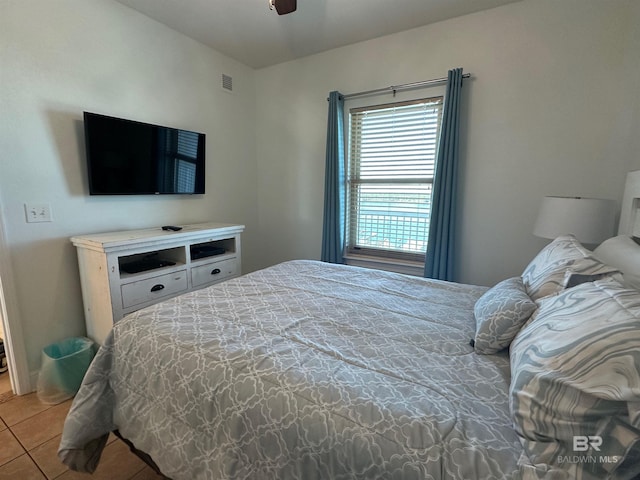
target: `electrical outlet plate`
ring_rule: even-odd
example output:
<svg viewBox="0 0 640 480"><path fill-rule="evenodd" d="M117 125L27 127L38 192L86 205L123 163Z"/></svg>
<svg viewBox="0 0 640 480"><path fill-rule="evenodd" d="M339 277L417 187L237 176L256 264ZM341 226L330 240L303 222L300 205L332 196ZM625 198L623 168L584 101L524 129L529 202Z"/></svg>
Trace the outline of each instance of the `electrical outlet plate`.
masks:
<svg viewBox="0 0 640 480"><path fill-rule="evenodd" d="M27 223L53 222L51 207L50 204L46 203L24 203L26 219Z"/></svg>

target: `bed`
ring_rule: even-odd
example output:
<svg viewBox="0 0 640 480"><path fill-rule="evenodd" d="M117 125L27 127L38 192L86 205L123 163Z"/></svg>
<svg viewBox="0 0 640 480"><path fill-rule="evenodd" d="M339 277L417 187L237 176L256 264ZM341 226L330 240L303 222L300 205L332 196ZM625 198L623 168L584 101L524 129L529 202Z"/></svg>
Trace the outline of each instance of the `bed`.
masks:
<svg viewBox="0 0 640 480"><path fill-rule="evenodd" d="M640 473L640 297L626 256L619 261L620 244L640 260L640 247L623 231L621 235L591 253L569 235L559 237L537 254L520 276L507 279L490 288L436 281L380 271L302 260L287 262L142 309L117 322L88 371L66 419L59 450L59 458L74 471L94 471L109 433L115 430L170 479L503 479L520 478L633 479ZM631 207L629 225L636 223Z"/></svg>

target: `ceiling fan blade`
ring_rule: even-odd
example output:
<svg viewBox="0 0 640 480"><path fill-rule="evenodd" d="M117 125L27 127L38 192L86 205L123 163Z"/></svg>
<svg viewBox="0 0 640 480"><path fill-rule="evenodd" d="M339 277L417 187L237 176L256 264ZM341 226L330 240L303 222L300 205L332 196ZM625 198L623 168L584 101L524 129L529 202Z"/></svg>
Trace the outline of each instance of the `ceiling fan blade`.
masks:
<svg viewBox="0 0 640 480"><path fill-rule="evenodd" d="M278 14L283 15L291 13L295 11L297 7L297 0L274 0L273 3Z"/></svg>

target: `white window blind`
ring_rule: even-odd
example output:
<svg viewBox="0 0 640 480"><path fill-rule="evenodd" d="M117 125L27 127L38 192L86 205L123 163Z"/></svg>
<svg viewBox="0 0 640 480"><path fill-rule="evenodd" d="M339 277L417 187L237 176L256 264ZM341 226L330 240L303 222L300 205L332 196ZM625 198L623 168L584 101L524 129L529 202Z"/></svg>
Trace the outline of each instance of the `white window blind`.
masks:
<svg viewBox="0 0 640 480"><path fill-rule="evenodd" d="M422 259L426 250L437 142L441 122L443 97L435 97L421 100L350 109L348 196L348 252L399 258Z"/></svg>

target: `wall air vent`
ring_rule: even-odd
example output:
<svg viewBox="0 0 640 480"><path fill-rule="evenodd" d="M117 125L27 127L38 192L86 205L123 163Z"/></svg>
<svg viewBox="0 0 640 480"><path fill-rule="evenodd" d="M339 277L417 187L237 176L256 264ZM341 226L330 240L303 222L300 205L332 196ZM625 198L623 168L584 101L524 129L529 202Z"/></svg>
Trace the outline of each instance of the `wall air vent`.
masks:
<svg viewBox="0 0 640 480"><path fill-rule="evenodd" d="M230 91L232 91L233 90L232 77L224 74L222 74L222 85L223 89Z"/></svg>

